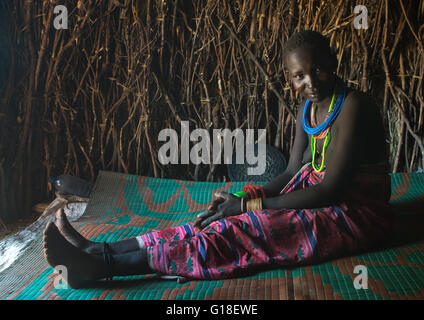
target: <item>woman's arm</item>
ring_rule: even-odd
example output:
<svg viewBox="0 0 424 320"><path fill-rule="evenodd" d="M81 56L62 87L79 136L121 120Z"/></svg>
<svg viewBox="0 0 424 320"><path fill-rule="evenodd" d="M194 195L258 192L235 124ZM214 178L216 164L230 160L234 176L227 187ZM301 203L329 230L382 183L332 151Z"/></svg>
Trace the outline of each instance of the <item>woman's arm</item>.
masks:
<svg viewBox="0 0 424 320"><path fill-rule="evenodd" d="M337 126L337 135L332 135L333 152L326 159L326 171L325 176L322 182L314 186L294 191L284 195L263 199L263 208L275 209L288 208L315 208L327 206L338 202L346 188L350 183L359 157L357 149L359 150L361 123L368 120L359 118L366 113L361 112L361 108L366 108L367 102L356 93L352 92L346 99L342 109L334 126Z"/></svg>

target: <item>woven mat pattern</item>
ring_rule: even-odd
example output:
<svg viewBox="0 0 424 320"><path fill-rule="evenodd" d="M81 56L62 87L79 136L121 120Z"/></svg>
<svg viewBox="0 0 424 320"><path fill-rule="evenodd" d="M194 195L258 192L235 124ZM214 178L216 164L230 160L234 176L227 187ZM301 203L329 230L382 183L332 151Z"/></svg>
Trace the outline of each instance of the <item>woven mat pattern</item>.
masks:
<svg viewBox="0 0 424 320"><path fill-rule="evenodd" d="M159 279L157 275L124 277L118 277L112 282L99 281L95 287L76 290L55 286L56 275L53 269L46 264L43 257L41 234L24 255L14 264L0 274L0 299L13 300L43 299L74 300L119 299L126 300L143 299L147 300L170 299L238 299L286 299L290 300L315 299L424 299L424 240L386 250L336 260L316 265L293 269L282 269L266 271L247 277L235 279L212 281L189 281L181 284L174 280ZM213 191L222 190L233 192L240 190L246 183L239 182L217 183L197 182L154 178L101 171L98 177L85 214L73 224L80 233L90 240L111 242L126 239L153 230L179 225L193 220L197 213L206 208L212 197ZM393 174L392 179L392 203L398 206L421 202L424 198L424 174ZM360 282L368 288L355 289L354 284L355 278L364 273L353 273L357 265L365 266L368 277L367 283Z"/></svg>

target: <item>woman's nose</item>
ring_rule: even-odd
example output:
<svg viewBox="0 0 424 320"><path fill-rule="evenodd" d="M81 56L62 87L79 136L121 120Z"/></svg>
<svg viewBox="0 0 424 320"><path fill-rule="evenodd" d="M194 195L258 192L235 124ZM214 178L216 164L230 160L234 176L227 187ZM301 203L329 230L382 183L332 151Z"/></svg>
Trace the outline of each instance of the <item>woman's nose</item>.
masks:
<svg viewBox="0 0 424 320"><path fill-rule="evenodd" d="M306 80L306 84L308 87L309 88L315 88L316 84L316 78L312 75L307 75L305 80Z"/></svg>

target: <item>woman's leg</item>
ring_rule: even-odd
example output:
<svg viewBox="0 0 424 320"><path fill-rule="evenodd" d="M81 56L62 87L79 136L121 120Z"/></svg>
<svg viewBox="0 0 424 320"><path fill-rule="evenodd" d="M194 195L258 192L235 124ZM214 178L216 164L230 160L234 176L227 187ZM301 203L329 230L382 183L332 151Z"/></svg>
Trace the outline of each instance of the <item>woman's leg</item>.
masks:
<svg viewBox="0 0 424 320"><path fill-rule="evenodd" d="M73 245L65 239L53 223L49 223L46 227L43 234L44 246L44 256L49 265L54 268L59 265L66 267L67 275L64 279L71 288L77 288L84 287L92 281L114 276L121 276L138 275L152 273L152 269L148 266L147 253L146 249L141 249L134 251L121 254L113 254L106 257L101 255L89 254L78 248Z"/></svg>
<svg viewBox="0 0 424 320"><path fill-rule="evenodd" d="M289 222L284 211L264 212L258 210L216 221L198 233L189 238L168 242L160 242L147 247L149 264L156 272L169 275L176 275L192 279L222 279L248 275L275 262L275 256L279 249L273 246L274 231L271 226L275 226L281 233L279 237L284 238L289 242L290 238L287 228ZM289 259L296 260L295 253Z"/></svg>
<svg viewBox="0 0 424 320"><path fill-rule="evenodd" d="M158 273L180 276L191 279L223 279L250 275L269 267L293 267L314 262L321 262L333 257L353 253L360 247L363 236L357 233L357 223L364 224L345 214L347 208L330 207L332 208L298 210L294 209L273 210L269 209L253 211L213 222L199 233L190 238L173 242L161 243L147 247L149 266Z"/></svg>
<svg viewBox="0 0 424 320"><path fill-rule="evenodd" d="M145 248L155 246L159 244L170 243L174 243L177 241L190 239L192 237L196 234L196 230L192 223L187 223L187 224L156 231L155 231L137 236L136 238L141 248Z"/></svg>
<svg viewBox="0 0 424 320"><path fill-rule="evenodd" d="M74 246L90 254L102 254L104 249L104 244L102 243L91 241L85 238L76 230L72 226L69 222L62 208L56 213L56 225L61 234ZM109 249L112 254L117 254L135 251L140 249L139 242L134 238L124 240L112 243L108 243Z"/></svg>
<svg viewBox="0 0 424 320"><path fill-rule="evenodd" d="M186 239L192 237L195 233L194 227L190 224L174 227L141 235L137 237L115 242L108 243L108 246L112 254L120 254L135 251L161 243L171 242ZM104 250L104 244L102 243L91 241L85 238L76 230L72 226L69 222L62 208L56 215L56 225L61 234L74 246L90 254L102 254Z"/></svg>

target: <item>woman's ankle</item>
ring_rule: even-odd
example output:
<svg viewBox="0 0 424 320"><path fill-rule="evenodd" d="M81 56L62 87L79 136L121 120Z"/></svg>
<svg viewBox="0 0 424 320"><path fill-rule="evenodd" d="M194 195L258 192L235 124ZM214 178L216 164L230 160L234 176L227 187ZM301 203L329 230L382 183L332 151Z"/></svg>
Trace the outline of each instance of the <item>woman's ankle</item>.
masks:
<svg viewBox="0 0 424 320"><path fill-rule="evenodd" d="M109 257L105 259L106 267L111 275L116 276L120 276L141 275L153 273L153 271L150 267L148 262L148 258L147 249L139 249L139 250L118 254L113 254Z"/></svg>
<svg viewBox="0 0 424 320"><path fill-rule="evenodd" d="M118 254L122 254L134 251L141 250L138 241L134 238L130 239L122 240L120 241L107 243L109 251L112 255ZM84 251L90 254L101 255L104 251L104 244L102 243L89 241L91 242L84 249Z"/></svg>

